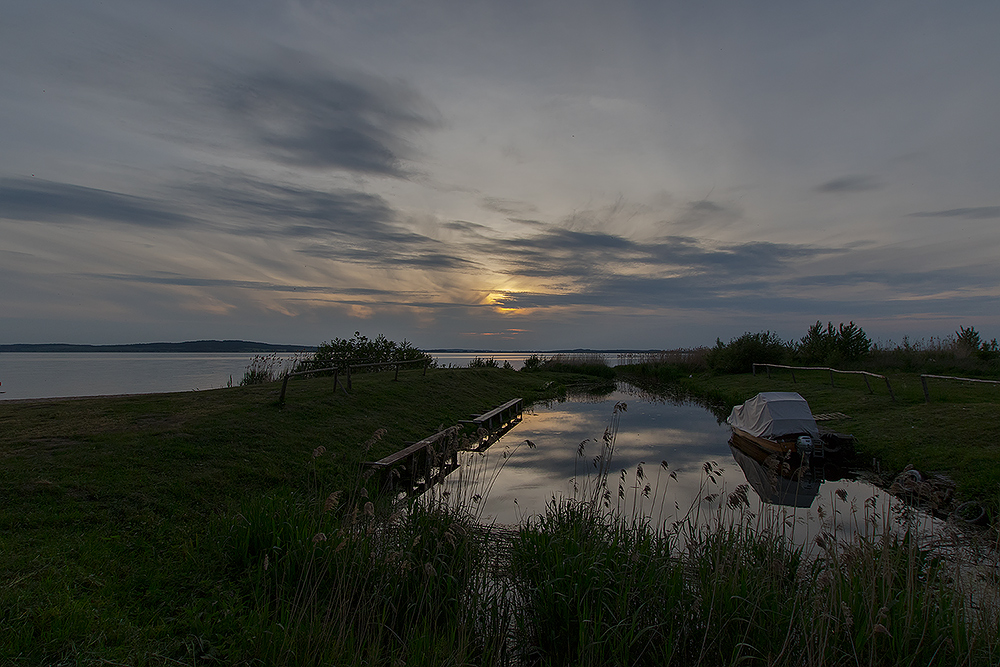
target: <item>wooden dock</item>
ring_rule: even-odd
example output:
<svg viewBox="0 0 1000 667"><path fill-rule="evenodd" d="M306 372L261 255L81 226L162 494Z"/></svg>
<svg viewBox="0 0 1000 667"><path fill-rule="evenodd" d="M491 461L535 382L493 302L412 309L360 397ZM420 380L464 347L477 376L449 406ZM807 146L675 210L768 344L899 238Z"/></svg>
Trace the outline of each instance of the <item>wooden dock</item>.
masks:
<svg viewBox="0 0 1000 667"><path fill-rule="evenodd" d="M484 451L523 418L523 399L516 398L482 415L474 415L472 420L461 420L459 424L440 431L377 461L364 464L380 475L380 485L383 489L410 494L421 493L443 479L458 467L458 451ZM470 437L467 432L468 425L475 425L475 433Z"/></svg>
<svg viewBox="0 0 1000 667"><path fill-rule="evenodd" d="M479 415L475 415L469 420L460 420L460 423L475 426L476 432L474 445L468 448L475 451L482 451L486 449L523 419L523 398L516 398L486 413Z"/></svg>

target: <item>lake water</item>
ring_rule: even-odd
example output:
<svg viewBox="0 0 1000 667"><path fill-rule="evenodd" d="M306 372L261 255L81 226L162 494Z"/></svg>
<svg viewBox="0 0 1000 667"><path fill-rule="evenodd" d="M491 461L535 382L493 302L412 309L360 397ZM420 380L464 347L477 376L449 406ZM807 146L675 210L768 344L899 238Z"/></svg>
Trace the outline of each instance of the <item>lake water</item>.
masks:
<svg viewBox="0 0 1000 667"><path fill-rule="evenodd" d="M246 353L232 354L199 353L193 354L169 353L106 353L102 352L70 353L0 353L0 400L187 391L211 389L238 383L255 355ZM506 361L519 370L530 353L522 352L500 353L436 353L432 355L440 366L466 367L476 357L487 359L494 358L501 365ZM617 355L607 354L608 364L615 364ZM290 363L295 354L277 355Z"/></svg>
<svg viewBox="0 0 1000 667"><path fill-rule="evenodd" d="M172 392L211 389L227 386L230 381L237 385L254 355L246 354L115 353L47 353L0 353L0 400L80 396Z"/></svg>
<svg viewBox="0 0 1000 667"><path fill-rule="evenodd" d="M606 429L613 437L614 448L607 483L607 505L629 517L638 512L657 525L667 525L687 517L699 524L709 523L722 515L772 523L800 543L810 543L822 531L844 535L881 527L881 522L916 525L923 531L941 530L943 523L924 513L912 510L873 484L851 478L831 464L817 467L797 480L770 473L729 443L730 429L698 403L662 399L622 384L614 391L601 395L574 394L565 401L536 406L522 421L485 452L463 454L458 468L435 493L447 492L449 500L476 504L484 521L512 524L541 513L555 498L585 498L598 486L594 458L601 453Z"/></svg>

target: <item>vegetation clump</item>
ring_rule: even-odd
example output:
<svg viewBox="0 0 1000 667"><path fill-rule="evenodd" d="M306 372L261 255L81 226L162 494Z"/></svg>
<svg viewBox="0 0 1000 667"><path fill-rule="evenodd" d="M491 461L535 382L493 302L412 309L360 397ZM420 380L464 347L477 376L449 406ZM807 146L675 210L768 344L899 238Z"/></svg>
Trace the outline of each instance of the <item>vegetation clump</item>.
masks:
<svg viewBox="0 0 1000 667"><path fill-rule="evenodd" d="M785 341L772 331L746 333L724 344L720 338L704 357L708 369L717 374L751 373L754 364L813 365L880 372L892 369L933 374L971 374L977 376L1000 376L1000 346L995 338L985 342L974 327L962 327L951 336L914 342L904 336L902 343L873 342L863 329L852 321L835 327L830 321L825 326L817 320L798 341Z"/></svg>
<svg viewBox="0 0 1000 667"><path fill-rule="evenodd" d="M286 362L284 358L279 357L277 353L266 355L255 355L246 369L243 378L239 381L239 386L246 386L264 384L276 381L286 372Z"/></svg>
<svg viewBox="0 0 1000 667"><path fill-rule="evenodd" d="M387 339L384 335L380 334L373 340L356 331L350 339L336 338L320 344L315 353L299 361L297 370L308 370L328 368L345 368L348 363L357 364L374 364L407 361L422 361L433 365L433 356L418 349L405 340L399 343Z"/></svg>
<svg viewBox="0 0 1000 667"><path fill-rule="evenodd" d="M706 362L709 368L718 373L742 373L751 372L753 363L763 363L780 364L785 362L791 349L791 345L782 340L776 333L769 331L757 333L748 332L726 344L717 338L716 345L707 353Z"/></svg>
<svg viewBox="0 0 1000 667"><path fill-rule="evenodd" d="M671 523L652 522L640 505L656 505L660 480L649 481L639 467L632 482L622 482L618 496L633 495L631 514L613 499L607 483L620 413L626 408L619 403L603 441L596 479L588 479L574 497L553 500L544 513L512 529L477 523L473 506L449 503L445 492L414 500L401 508L371 500L363 487L310 498L269 497L247 500L228 533L227 552L234 576L250 582L245 639L228 658L255 655L268 664L669 665L721 665L764 664L772 666L955 664L993 665L1000 656L1000 621L995 582L984 576L952 546L938 549L874 514L874 503L833 510L828 528L810 545L794 546L779 516L750 513L746 485L728 494L704 492L704 516L692 511ZM837 537L836 520L853 522L854 537ZM706 478L715 474L706 463Z"/></svg>
<svg viewBox="0 0 1000 667"><path fill-rule="evenodd" d="M583 374L610 380L614 379L616 375L614 368L608 365L606 357L602 354L596 353L589 354L556 354L546 359L536 354L528 356L521 369L529 372L540 371Z"/></svg>

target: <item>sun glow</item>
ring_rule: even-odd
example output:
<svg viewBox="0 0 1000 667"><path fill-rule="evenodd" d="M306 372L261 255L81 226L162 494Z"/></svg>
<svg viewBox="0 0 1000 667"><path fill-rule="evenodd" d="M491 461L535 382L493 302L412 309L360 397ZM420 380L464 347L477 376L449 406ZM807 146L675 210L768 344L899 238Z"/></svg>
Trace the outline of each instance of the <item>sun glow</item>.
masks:
<svg viewBox="0 0 1000 667"><path fill-rule="evenodd" d="M510 295L517 292L509 290L504 291L490 292L485 299L485 303L492 306L497 313L504 314L515 314L523 311L521 309L505 305Z"/></svg>

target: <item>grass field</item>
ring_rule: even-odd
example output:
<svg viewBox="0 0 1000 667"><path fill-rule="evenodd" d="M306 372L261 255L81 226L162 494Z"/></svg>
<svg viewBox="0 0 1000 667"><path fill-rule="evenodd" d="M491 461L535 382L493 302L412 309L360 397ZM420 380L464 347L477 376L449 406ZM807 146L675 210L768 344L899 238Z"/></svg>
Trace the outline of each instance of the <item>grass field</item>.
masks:
<svg viewBox="0 0 1000 667"><path fill-rule="evenodd" d="M714 501L724 513L715 526L657 527L602 511L596 503L566 501L514 531L479 525L461 508L414 504L404 512L380 502L365 485L360 465L518 395L532 402L583 378L572 374L477 368L403 372L396 383L389 374L357 375L349 396L328 378L292 379L284 406L277 404L278 383L192 393L0 403L0 664L7 665L694 665L823 665L996 664L1000 653L1000 592L995 539L940 551L871 523L871 530L855 543L824 542L812 557L782 538L781 523L748 514L737 493ZM996 482L996 403L990 394L962 388L933 388L935 402L925 406L916 376L891 377L899 402L847 380L830 388L827 377L693 376L683 386L725 408L762 390L798 390L817 412L843 412L852 418L834 426L858 434L861 451L891 467L912 464L953 472L963 493L988 495Z"/></svg>
<svg viewBox="0 0 1000 667"><path fill-rule="evenodd" d="M238 633L244 589L226 573L218 522L239 510L246 499L279 492L304 498L356 486L363 445L379 428L387 431L363 456L373 461L455 422L519 396L527 401L555 394L567 375L527 374L497 369L403 371L395 383L390 374L355 375L351 395L334 389L331 378L291 379L284 407L276 404L280 383L186 393L0 403L0 629L0 664L100 664L100 660L129 664L175 664L221 653ZM321 445L328 453L314 460L312 452Z"/></svg>

